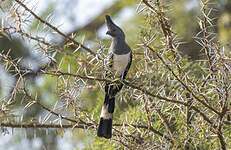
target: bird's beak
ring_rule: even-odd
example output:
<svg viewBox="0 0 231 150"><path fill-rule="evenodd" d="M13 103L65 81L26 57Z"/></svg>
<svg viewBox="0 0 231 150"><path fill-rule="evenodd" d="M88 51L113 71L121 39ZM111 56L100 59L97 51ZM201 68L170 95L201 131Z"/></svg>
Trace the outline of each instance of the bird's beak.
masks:
<svg viewBox="0 0 231 150"><path fill-rule="evenodd" d="M106 33L108 35L113 36L114 31L117 29L118 29L120 28L116 25L114 23L109 15L106 15L105 18L105 20L108 30Z"/></svg>
<svg viewBox="0 0 231 150"><path fill-rule="evenodd" d="M111 19L112 18L108 15L106 15L105 18L105 22L107 26L108 30L108 31L109 32L105 33L110 35L110 31L116 27L117 27L113 22Z"/></svg>
<svg viewBox="0 0 231 150"><path fill-rule="evenodd" d="M114 24L113 21L112 21L110 16L108 14L107 16L106 14L105 19L106 24L110 26L110 25Z"/></svg>

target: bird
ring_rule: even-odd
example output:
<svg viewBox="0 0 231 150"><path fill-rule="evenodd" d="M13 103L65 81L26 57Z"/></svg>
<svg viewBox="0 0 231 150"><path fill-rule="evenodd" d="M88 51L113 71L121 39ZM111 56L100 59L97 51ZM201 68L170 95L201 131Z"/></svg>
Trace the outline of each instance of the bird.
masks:
<svg viewBox="0 0 231 150"><path fill-rule="evenodd" d="M122 29L114 23L109 15L106 15L105 18L106 25L108 29L109 30L105 33L110 36L111 36L112 40L111 45L108 51L108 55L106 69L106 77L118 79L123 81L125 78L128 72L132 62L132 51L128 44L126 43L125 39L125 35ZM118 82L114 83L110 82L111 83L106 83L105 88L105 94L104 103L102 107L99 124L97 132L97 136L109 139L112 137L112 126L113 114L115 106L115 97L120 90L121 90L123 86L123 82Z"/></svg>

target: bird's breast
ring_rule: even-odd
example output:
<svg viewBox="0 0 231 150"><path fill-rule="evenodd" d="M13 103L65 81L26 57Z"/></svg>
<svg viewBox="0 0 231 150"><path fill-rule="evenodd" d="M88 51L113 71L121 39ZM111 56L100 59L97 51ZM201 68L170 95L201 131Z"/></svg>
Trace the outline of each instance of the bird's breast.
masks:
<svg viewBox="0 0 231 150"><path fill-rule="evenodd" d="M113 54L113 69L115 72L115 76L119 76L118 77L123 74L126 69L127 66L130 61L130 53L122 55Z"/></svg>

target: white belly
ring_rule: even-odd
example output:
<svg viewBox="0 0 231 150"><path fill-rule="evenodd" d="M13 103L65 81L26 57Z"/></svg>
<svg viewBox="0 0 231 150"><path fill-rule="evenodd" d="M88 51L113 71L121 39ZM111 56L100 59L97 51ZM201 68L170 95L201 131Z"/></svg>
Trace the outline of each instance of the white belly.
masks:
<svg viewBox="0 0 231 150"><path fill-rule="evenodd" d="M119 76L123 74L127 66L130 61L130 53L123 55L119 55L113 54L113 69L115 72L115 76Z"/></svg>

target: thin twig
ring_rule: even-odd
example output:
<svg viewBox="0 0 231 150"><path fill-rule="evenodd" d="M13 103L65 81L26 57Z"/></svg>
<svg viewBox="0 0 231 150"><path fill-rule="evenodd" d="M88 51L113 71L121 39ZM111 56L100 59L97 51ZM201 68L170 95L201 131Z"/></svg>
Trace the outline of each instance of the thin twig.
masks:
<svg viewBox="0 0 231 150"><path fill-rule="evenodd" d="M216 110L210 106L194 94L194 92L181 80L171 68L163 59L157 52L156 53L154 49L147 45L145 45L146 47L150 49L153 53L155 53L162 62L166 67L172 74L177 80L178 81L179 81L188 92L191 93L194 98L206 107L213 111L214 112L219 115L220 113Z"/></svg>
<svg viewBox="0 0 231 150"><path fill-rule="evenodd" d="M84 129L87 128L83 125L69 124L61 124L63 125L55 124L47 124L31 123L12 123L8 122L10 123L0 123L0 127L4 127L17 128L79 128Z"/></svg>
<svg viewBox="0 0 231 150"><path fill-rule="evenodd" d="M96 53L91 50L85 46L76 41L72 38L69 36L68 36L62 32L57 28L49 23L45 21L37 15L25 5L20 1L18 0L14 0L27 11L34 17L42 23L46 25L50 28L57 32L60 35L66 39L72 42L78 46L84 49L91 54L95 56L96 56Z"/></svg>

